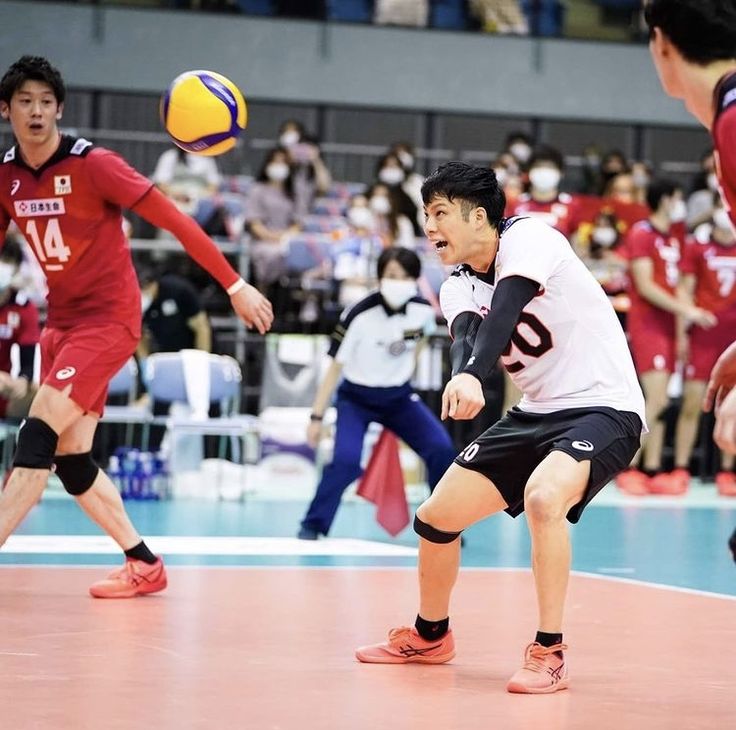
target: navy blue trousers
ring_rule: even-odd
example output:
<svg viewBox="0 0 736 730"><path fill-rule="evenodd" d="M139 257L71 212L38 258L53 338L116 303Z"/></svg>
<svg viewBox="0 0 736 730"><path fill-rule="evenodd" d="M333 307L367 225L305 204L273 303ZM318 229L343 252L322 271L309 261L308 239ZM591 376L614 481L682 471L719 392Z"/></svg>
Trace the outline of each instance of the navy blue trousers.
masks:
<svg viewBox="0 0 736 730"><path fill-rule="evenodd" d="M426 464L430 489L434 488L457 454L449 435L440 421L412 390L410 384L394 387L366 387L344 381L338 389L336 402L337 416L333 461L325 467L315 495L302 522L303 527L327 534L335 517L343 492L362 472L360 464L364 438L368 426L372 421L383 425L410 446Z"/></svg>

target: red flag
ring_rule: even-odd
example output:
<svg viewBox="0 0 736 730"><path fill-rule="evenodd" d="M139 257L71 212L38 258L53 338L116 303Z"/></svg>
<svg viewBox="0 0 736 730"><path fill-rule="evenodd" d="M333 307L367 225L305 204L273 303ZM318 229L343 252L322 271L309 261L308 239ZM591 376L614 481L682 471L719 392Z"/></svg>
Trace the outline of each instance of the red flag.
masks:
<svg viewBox="0 0 736 730"><path fill-rule="evenodd" d="M376 517L379 524L392 536L399 534L409 523L409 513L406 497L404 480L400 462L397 437L385 427L378 441L374 447L368 464L357 489L357 494L376 505L378 509Z"/></svg>

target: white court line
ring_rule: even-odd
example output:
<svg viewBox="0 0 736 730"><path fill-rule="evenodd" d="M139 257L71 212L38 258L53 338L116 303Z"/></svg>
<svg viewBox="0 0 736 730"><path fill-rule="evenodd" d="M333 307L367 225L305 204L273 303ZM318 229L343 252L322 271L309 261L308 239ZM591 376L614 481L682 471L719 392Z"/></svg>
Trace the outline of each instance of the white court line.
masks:
<svg viewBox="0 0 736 730"><path fill-rule="evenodd" d="M230 556L353 556L388 557L415 557L418 552L416 548L397 544L366 540L333 538L311 541L290 538L221 536L150 536L145 540L155 552L167 555ZM109 537L90 535L12 535L3 546L3 553L22 554L119 554L120 548Z"/></svg>

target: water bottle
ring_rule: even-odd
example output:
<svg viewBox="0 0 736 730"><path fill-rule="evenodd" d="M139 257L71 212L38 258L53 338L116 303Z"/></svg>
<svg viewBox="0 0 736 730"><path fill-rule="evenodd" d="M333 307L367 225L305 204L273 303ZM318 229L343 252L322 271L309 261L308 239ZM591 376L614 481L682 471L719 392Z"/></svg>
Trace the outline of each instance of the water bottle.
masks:
<svg viewBox="0 0 736 730"><path fill-rule="evenodd" d="M124 489L124 483L119 456L116 454L109 457L107 473L113 483L121 494L122 496Z"/></svg>
<svg viewBox="0 0 736 730"><path fill-rule="evenodd" d="M161 450L154 454L153 461L153 469L152 490L155 494L157 499L168 499L170 496L170 478L166 456Z"/></svg>
<svg viewBox="0 0 736 730"><path fill-rule="evenodd" d="M125 465L125 470L127 478L129 498L135 500L140 499L142 472L141 469L140 453L138 449L128 449L126 456Z"/></svg>

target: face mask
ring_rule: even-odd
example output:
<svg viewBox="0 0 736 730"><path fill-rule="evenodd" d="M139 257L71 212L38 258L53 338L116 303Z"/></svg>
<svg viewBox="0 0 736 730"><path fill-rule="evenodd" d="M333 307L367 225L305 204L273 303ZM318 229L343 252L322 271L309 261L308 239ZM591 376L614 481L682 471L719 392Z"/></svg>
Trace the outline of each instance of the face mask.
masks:
<svg viewBox="0 0 736 730"><path fill-rule="evenodd" d="M407 151L402 150L396 153L404 169L409 170L413 169L414 163L414 157Z"/></svg>
<svg viewBox="0 0 736 730"><path fill-rule="evenodd" d="M15 274L16 268L14 265L8 263L0 262L0 290L4 291L9 287Z"/></svg>
<svg viewBox="0 0 736 730"><path fill-rule="evenodd" d="M393 309L399 309L405 305L417 292L417 288L416 281L411 279L397 280L399 279L381 279L379 287L381 295L387 304Z"/></svg>
<svg viewBox="0 0 736 730"><path fill-rule="evenodd" d="M643 188L647 187L649 182L648 175L642 172L637 172L632 175L633 182L634 186L639 188Z"/></svg>
<svg viewBox="0 0 736 730"><path fill-rule="evenodd" d="M509 151L519 162L523 164L527 162L531 155L531 147L524 143L518 142L510 145Z"/></svg>
<svg viewBox="0 0 736 730"><path fill-rule="evenodd" d="M290 171L289 166L285 163L279 162L275 162L268 165L266 169L266 174L270 181L281 182L287 179Z"/></svg>
<svg viewBox="0 0 736 730"><path fill-rule="evenodd" d="M392 186L400 184L405 178L405 172L400 168L391 167L389 168L385 168L380 171L378 177L381 182L387 185Z"/></svg>
<svg viewBox="0 0 736 730"><path fill-rule="evenodd" d="M718 179L715 173L710 173L707 177L707 183L708 189L713 191L717 191L719 187Z"/></svg>
<svg viewBox="0 0 736 730"><path fill-rule="evenodd" d="M559 171L549 168L535 168L530 171L529 176L530 181L533 187L541 192L547 192L555 190L559 184L562 175Z"/></svg>
<svg viewBox="0 0 736 730"><path fill-rule="evenodd" d="M508 181L508 175L507 171L503 168L494 169L495 176L500 187L504 187Z"/></svg>
<svg viewBox="0 0 736 730"><path fill-rule="evenodd" d="M282 146L288 148L300 141L300 134L295 130L285 131L280 137L279 140Z"/></svg>
<svg viewBox="0 0 736 730"><path fill-rule="evenodd" d="M687 206L683 200L676 200L672 205L670 211L670 219L672 223L676 223L681 222L685 220L687 216Z"/></svg>
<svg viewBox="0 0 736 730"><path fill-rule="evenodd" d="M349 209L347 216L350 223L357 228L373 228L374 222L374 218L371 210L365 207L353 207Z"/></svg>
<svg viewBox="0 0 736 730"><path fill-rule="evenodd" d="M720 229L732 231L733 227L728 212L723 208L717 208L713 214L713 221L715 226Z"/></svg>
<svg viewBox="0 0 736 730"><path fill-rule="evenodd" d="M373 196L370 200L370 209L378 215L388 215L391 210L391 205L389 200L386 196Z"/></svg>
<svg viewBox="0 0 736 730"><path fill-rule="evenodd" d="M594 229L592 236L593 242L599 245L607 248L613 245L617 239L617 231L613 228L609 226L599 227Z"/></svg>
<svg viewBox="0 0 736 730"><path fill-rule="evenodd" d="M142 292L141 295L141 304L142 312L145 313L150 307L153 301L152 295Z"/></svg>

